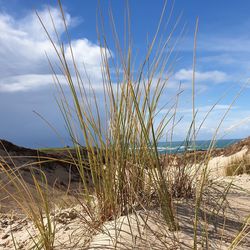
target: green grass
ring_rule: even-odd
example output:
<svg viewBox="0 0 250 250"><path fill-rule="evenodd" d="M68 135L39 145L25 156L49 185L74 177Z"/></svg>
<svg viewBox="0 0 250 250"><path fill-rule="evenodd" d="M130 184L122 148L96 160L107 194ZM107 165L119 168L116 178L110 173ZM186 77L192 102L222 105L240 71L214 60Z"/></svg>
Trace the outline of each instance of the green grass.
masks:
<svg viewBox="0 0 250 250"><path fill-rule="evenodd" d="M55 151L55 152L60 151L58 152L68 150L72 150L75 148L71 147L50 147L52 148L48 147L50 148L39 148L38 150L42 152Z"/></svg>

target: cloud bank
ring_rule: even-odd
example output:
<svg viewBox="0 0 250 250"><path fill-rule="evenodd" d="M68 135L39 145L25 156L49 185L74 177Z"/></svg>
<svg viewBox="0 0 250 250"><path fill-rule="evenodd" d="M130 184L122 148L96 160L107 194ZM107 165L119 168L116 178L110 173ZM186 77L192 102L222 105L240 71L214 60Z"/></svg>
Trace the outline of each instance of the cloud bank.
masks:
<svg viewBox="0 0 250 250"><path fill-rule="evenodd" d="M46 52L52 62L57 61L56 55L51 43L46 35L44 30L35 13L32 12L20 19L15 19L11 16L5 13L0 13L0 28L1 32L0 43L0 76L0 92L14 92L38 90L52 84L53 82L52 73L45 55ZM77 55L76 62L80 69L84 64L89 77L97 84L101 82L101 72L100 65L101 59L100 48L98 45L91 42L85 37L80 39L73 39L71 44L74 55ZM59 10L51 7L50 11L59 37L62 36L65 30L63 21ZM56 37L48 8L38 12L39 15L53 39L56 39ZM65 15L67 25L69 28L75 25L76 21L67 12ZM69 63L72 62L69 45L67 42L64 46L66 58ZM59 75L62 84L66 83L62 76Z"/></svg>

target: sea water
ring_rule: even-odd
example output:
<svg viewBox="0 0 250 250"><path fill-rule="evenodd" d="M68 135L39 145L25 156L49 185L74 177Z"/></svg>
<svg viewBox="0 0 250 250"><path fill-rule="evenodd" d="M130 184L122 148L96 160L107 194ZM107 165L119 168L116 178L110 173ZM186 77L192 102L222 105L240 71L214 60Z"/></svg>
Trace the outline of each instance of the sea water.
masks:
<svg viewBox="0 0 250 250"><path fill-rule="evenodd" d="M211 146L211 140L197 140L196 142L195 140L195 144L191 141L188 142L184 141L164 142L159 142L157 148L159 153L163 154L166 153L181 153L185 151L191 151L195 149L198 150L206 150L210 148ZM229 146L241 140L242 139L221 139L223 140L218 140L212 143L214 149L215 148L224 148Z"/></svg>

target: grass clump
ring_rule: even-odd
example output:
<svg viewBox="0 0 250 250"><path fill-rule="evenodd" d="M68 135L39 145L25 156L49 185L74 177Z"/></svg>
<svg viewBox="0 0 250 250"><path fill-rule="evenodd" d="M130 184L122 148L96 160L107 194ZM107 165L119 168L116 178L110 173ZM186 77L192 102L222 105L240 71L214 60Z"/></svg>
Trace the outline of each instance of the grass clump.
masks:
<svg viewBox="0 0 250 250"><path fill-rule="evenodd" d="M114 59L106 40L102 21L98 33L99 37L103 86L103 94L100 98L95 91L91 82L86 83L84 79L88 79L87 72L83 79L80 67L76 63L75 57L68 35L68 41L71 58L67 58L62 41L54 41L39 16L39 18L57 54L60 65L60 70L64 75L69 87L71 98L67 97L51 62L51 67L54 74L54 78L60 93L59 103L78 158L78 167L82 180L84 188L83 192L88 196L95 192L100 221L106 221L127 214L131 211L146 206L151 196L151 187L154 186L162 212L170 230L178 229L175 219L170 187L164 172L157 146L158 142L162 137L167 125L172 121L174 115L165 115L156 126L155 122L158 117L160 109L159 102L170 77L166 73L173 47L167 48L172 38L174 30L170 32L169 36L162 42L162 46L156 47L155 44L164 14L166 5L165 3L156 33L138 69L133 68L132 47L128 30L128 42L126 51L122 51L120 45L112 15L110 16L117 56L118 64L114 65ZM84 143L88 153L87 160L82 158L80 137ZM91 190L85 179L86 171L90 171L93 185ZM59 3L67 35L67 26L60 1Z"/></svg>
<svg viewBox="0 0 250 250"><path fill-rule="evenodd" d="M242 156L244 157L240 160L237 160L231 163L227 166L225 168L225 175L228 176L232 176L246 174L250 174L250 161L249 157L245 156Z"/></svg>

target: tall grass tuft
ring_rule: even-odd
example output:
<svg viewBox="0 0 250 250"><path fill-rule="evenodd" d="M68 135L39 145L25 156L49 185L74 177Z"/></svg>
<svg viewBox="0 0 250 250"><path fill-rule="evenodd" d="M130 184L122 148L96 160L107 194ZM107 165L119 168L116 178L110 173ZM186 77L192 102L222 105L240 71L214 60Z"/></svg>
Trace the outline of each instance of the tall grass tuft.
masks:
<svg viewBox="0 0 250 250"><path fill-rule="evenodd" d="M86 199L94 193L97 199L98 214L101 221L111 220L118 216L127 214L134 209L141 208L149 203L154 185L163 215L170 229L177 230L178 226L176 222L170 188L161 163L157 145L167 126L171 126L174 115L174 108L170 109L166 116L159 118L160 109L159 102L163 95L170 76L171 66L170 61L174 47L172 42L177 23L166 38L160 37L160 46L156 45L165 12L167 2L165 3L155 35L148 47L145 58L140 62L138 68L134 68L133 53L129 27L124 35L126 42L126 52L122 49L117 33L112 13L110 15L111 25L114 39L116 60L113 53L108 46L101 11L100 12L101 23L98 27L98 32L101 60L100 68L102 73L102 95L98 94L83 65L84 70L77 65L74 52L72 47L62 6L59 1L62 16L69 46L70 56L66 55L63 43L57 35L58 41L53 40L41 18L38 16L58 57L60 64L60 70L63 74L68 85L71 96L68 98L62 83L57 75L53 63L49 60L54 76L55 82L60 93L59 104L75 149L78 157L78 168L81 175ZM91 188L85 181L86 172L90 173L93 184ZM82 146L83 142L88 153L87 160L82 157ZM127 14L129 20L129 10Z"/></svg>

